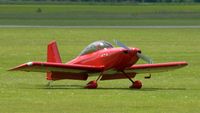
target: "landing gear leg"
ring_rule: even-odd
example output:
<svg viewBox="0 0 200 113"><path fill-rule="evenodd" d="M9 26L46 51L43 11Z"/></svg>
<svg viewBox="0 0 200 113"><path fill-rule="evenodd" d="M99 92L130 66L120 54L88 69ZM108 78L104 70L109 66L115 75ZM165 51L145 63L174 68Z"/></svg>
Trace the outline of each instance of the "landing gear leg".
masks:
<svg viewBox="0 0 200 113"><path fill-rule="evenodd" d="M134 81L133 81L129 75L127 75L123 70L122 72L132 83L132 85L128 88L137 89L141 89L142 85L141 81L138 80Z"/></svg>
<svg viewBox="0 0 200 113"><path fill-rule="evenodd" d="M90 89L96 89L98 86L97 81L98 83L98 80L102 77L103 73L103 71L98 77L96 80L91 81L88 83L87 84L85 87L85 88Z"/></svg>

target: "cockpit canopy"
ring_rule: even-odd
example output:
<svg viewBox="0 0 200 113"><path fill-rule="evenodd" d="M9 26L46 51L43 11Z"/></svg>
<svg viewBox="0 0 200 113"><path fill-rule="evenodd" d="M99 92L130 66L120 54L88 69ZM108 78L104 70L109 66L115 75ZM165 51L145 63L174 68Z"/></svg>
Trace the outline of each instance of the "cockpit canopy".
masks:
<svg viewBox="0 0 200 113"><path fill-rule="evenodd" d="M80 54L81 55L83 55L91 53L96 51L101 50L105 48L113 48L113 47L109 42L103 41L98 41L94 42L88 45Z"/></svg>

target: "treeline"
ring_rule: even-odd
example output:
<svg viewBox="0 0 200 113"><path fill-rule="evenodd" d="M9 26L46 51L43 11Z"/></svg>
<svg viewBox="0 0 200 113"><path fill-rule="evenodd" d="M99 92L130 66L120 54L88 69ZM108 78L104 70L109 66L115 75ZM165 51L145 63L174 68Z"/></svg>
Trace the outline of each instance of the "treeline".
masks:
<svg viewBox="0 0 200 113"><path fill-rule="evenodd" d="M134 3L132 4L137 3L197 3L199 2L200 4L200 0L0 0L0 3L17 3L15 4L20 3L59 3L57 4L62 3Z"/></svg>

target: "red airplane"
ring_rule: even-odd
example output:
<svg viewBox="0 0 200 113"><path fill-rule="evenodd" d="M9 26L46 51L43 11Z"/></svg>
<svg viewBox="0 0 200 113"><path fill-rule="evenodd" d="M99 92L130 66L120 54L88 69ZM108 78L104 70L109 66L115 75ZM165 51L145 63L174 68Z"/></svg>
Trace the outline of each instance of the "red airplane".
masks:
<svg viewBox="0 0 200 113"><path fill-rule="evenodd" d="M151 73L163 72L176 69L181 68L189 64L185 61L181 62L177 62L159 63L153 64L152 59L144 55L139 48L129 48L120 42L115 40L115 43L121 47L116 48L112 46L109 42L103 41L97 41L90 44L74 59L66 63L62 63L59 52L57 46L56 41L53 41L48 44L47 51L47 62L30 62L22 64L9 70L13 71L17 71L38 72L43 72L47 73L46 78L49 81L48 86L53 81L65 79L82 80L87 80L89 75L95 73L100 73L96 80L91 81L84 87L90 89L94 89L98 87L97 81L102 80L125 79L129 79L133 84L129 88L137 89L141 89L142 85L141 81L137 80L135 81L131 80L138 74L143 73L148 73L149 75L145 77L146 79L151 78ZM135 65L140 58L145 61L149 64L141 64Z"/></svg>

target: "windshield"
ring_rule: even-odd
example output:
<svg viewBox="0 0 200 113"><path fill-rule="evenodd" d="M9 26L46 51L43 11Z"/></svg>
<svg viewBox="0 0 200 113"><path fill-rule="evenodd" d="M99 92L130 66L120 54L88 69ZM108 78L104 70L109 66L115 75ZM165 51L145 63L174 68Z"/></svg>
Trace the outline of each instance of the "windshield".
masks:
<svg viewBox="0 0 200 113"><path fill-rule="evenodd" d="M98 41L94 42L90 44L82 51L80 55L83 55L97 51L105 48L113 48L113 47L109 42L103 41Z"/></svg>

